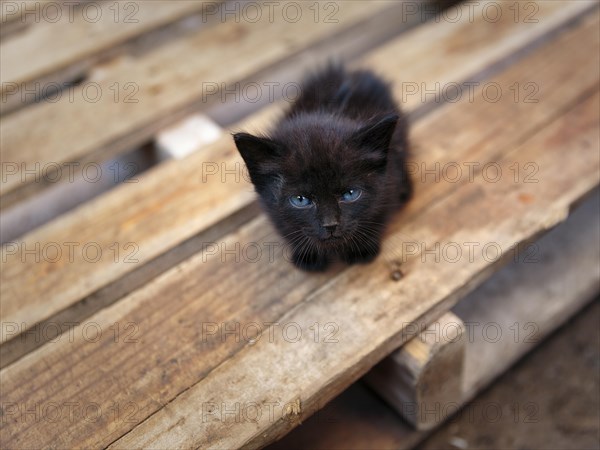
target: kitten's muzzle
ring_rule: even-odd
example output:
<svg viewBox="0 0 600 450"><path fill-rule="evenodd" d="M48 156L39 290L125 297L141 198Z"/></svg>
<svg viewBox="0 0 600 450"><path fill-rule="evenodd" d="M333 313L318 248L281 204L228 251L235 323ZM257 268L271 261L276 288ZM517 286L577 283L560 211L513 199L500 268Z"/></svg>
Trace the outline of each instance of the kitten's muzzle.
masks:
<svg viewBox="0 0 600 450"><path fill-rule="evenodd" d="M342 235L339 224L332 225L322 226L319 232L319 240L324 243L333 244L341 240Z"/></svg>
<svg viewBox="0 0 600 450"><path fill-rule="evenodd" d="M319 239L325 240L332 239L338 237L339 233L335 232L339 230L339 223L333 219L328 221L321 224L321 228L319 234Z"/></svg>

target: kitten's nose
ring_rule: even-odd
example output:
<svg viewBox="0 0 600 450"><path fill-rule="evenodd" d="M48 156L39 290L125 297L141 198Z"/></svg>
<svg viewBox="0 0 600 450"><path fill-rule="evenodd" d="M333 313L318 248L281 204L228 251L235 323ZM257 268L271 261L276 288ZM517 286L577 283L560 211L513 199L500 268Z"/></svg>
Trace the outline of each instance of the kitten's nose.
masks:
<svg viewBox="0 0 600 450"><path fill-rule="evenodd" d="M338 225L338 223L330 223L326 224L323 224L323 226L329 233L333 234L335 231Z"/></svg>

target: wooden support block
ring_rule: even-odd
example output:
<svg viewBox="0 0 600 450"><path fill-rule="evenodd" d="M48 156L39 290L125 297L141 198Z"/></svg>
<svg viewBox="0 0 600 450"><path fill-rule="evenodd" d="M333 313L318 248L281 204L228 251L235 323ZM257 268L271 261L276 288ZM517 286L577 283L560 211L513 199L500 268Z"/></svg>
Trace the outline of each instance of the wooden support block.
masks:
<svg viewBox="0 0 600 450"><path fill-rule="evenodd" d="M431 429L446 418L441 405L456 405L460 402L465 354L466 336L463 321L452 313L449 311L385 360L365 377L365 381L382 396L413 425L420 430Z"/></svg>
<svg viewBox="0 0 600 450"><path fill-rule="evenodd" d="M597 190L578 206L564 223L560 224L537 241L521 247L515 255L518 259L510 263L474 292L466 297L453 308L453 312L464 321L469 331L463 382L463 401L467 401L515 362L538 344L549 334L564 323L600 292L600 191Z"/></svg>

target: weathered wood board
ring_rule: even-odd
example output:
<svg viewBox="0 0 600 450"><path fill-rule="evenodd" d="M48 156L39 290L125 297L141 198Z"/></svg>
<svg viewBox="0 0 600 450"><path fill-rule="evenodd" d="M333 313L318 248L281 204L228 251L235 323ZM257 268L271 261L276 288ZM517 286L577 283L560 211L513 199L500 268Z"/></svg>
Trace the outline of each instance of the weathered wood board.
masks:
<svg viewBox="0 0 600 450"><path fill-rule="evenodd" d="M52 7L47 7L51 0L26 0L20 1L0 0L0 22L2 25L0 28L0 37L4 40L8 36L16 33L26 28L30 25L40 22L42 18L50 17L53 18L55 12ZM71 4L79 4L83 1L76 0ZM57 2L52 2L62 4L65 0L61 0Z"/></svg>
<svg viewBox="0 0 600 450"><path fill-rule="evenodd" d="M69 83L84 76L95 62L124 50L124 45L134 39L195 13L207 12L206 21L208 16L212 16L218 6L217 2L208 3L202 0L174 1L92 3L77 5L72 2L53 2L45 5L39 2L26 9L36 24L13 38L0 44L2 59L0 70L2 101L0 111L5 114L33 101L47 93L67 88ZM15 12L10 17L21 16ZM11 2L18 6L20 2Z"/></svg>

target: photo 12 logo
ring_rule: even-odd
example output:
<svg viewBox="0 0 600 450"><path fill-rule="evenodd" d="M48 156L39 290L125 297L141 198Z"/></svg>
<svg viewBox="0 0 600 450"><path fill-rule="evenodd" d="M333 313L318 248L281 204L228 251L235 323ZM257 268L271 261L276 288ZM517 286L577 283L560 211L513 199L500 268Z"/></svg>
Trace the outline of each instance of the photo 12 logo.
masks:
<svg viewBox="0 0 600 450"><path fill-rule="evenodd" d="M130 1L45 1L41 0L37 1L24 0L18 1L3 0L0 4L2 24L14 21L25 23L39 23L43 22L50 23L64 22L69 23L79 22L96 23L101 21L128 24L139 23L138 13L140 9L140 2Z"/></svg>
<svg viewBox="0 0 600 450"><path fill-rule="evenodd" d="M221 22L250 23L267 22L271 24L280 21L287 23L297 23L303 19L318 23L335 24L339 22L338 14L340 9L339 3L332 1L321 2L313 1L237 1L230 1L226 2L208 2L203 5L202 17L205 23L217 20Z"/></svg>

